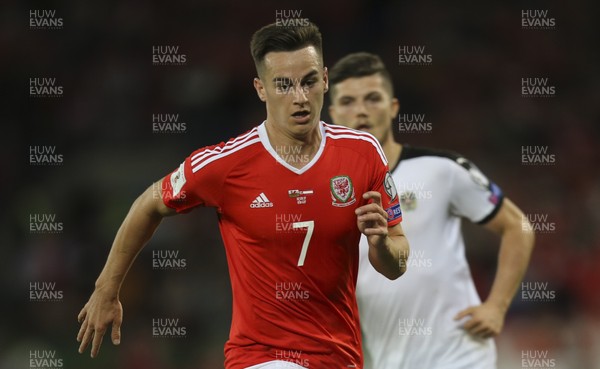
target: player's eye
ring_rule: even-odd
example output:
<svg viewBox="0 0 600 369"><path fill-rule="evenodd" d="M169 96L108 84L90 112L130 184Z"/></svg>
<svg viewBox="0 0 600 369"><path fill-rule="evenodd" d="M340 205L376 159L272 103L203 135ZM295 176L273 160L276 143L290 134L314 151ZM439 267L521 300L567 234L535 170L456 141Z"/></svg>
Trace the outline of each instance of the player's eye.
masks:
<svg viewBox="0 0 600 369"><path fill-rule="evenodd" d="M350 98L344 98L344 97L340 99L339 98L338 103L343 106L347 106L353 103L354 101L354 99Z"/></svg>
<svg viewBox="0 0 600 369"><path fill-rule="evenodd" d="M279 94L288 94L290 93L292 88L291 84L282 83L278 83L275 85L276 93Z"/></svg>
<svg viewBox="0 0 600 369"><path fill-rule="evenodd" d="M286 78L277 78L275 82L275 87L279 89L285 89L285 90L289 89L292 85L292 83L290 79Z"/></svg>
<svg viewBox="0 0 600 369"><path fill-rule="evenodd" d="M303 87L309 87L309 88L314 86L316 83L316 79L310 79L303 82Z"/></svg>
<svg viewBox="0 0 600 369"><path fill-rule="evenodd" d="M366 98L367 101L370 102L380 102L382 100L382 96L379 94L369 94Z"/></svg>

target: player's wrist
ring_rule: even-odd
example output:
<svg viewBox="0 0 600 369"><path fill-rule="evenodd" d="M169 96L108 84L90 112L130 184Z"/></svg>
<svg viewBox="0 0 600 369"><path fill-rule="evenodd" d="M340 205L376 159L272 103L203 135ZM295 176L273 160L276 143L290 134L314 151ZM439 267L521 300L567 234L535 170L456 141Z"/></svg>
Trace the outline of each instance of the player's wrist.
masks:
<svg viewBox="0 0 600 369"><path fill-rule="evenodd" d="M118 298L120 289L120 284L103 279L99 278L95 284L95 293L100 294L108 298L113 299Z"/></svg>
<svg viewBox="0 0 600 369"><path fill-rule="evenodd" d="M504 314L507 312L509 305L510 307L510 302L505 301L497 299L489 298L485 301L485 304L493 307L500 311L500 312Z"/></svg>

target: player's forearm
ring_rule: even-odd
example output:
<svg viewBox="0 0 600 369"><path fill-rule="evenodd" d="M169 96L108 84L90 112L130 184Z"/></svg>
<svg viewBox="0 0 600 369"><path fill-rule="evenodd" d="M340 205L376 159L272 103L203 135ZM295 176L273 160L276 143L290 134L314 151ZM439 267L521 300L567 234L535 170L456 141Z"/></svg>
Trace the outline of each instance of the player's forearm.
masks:
<svg viewBox="0 0 600 369"><path fill-rule="evenodd" d="M110 295L117 296L127 273L138 254L153 234L160 223L164 215L157 209L156 201L163 201L155 197L151 187L136 199L118 231L115 238L105 265L101 273L96 282L96 289Z"/></svg>
<svg viewBox="0 0 600 369"><path fill-rule="evenodd" d="M401 235L396 235L392 236L386 236L385 241L379 244L373 244L369 241L369 258L371 263L376 270L383 275L392 280L396 279L406 272L406 263L409 253L409 245L405 236Z"/></svg>
<svg viewBox="0 0 600 369"><path fill-rule="evenodd" d="M532 251L534 246L534 233L527 228L522 226L520 222L516 222L502 234L496 274L490 293L486 302L494 304L504 311L508 309L515 295L527 269Z"/></svg>

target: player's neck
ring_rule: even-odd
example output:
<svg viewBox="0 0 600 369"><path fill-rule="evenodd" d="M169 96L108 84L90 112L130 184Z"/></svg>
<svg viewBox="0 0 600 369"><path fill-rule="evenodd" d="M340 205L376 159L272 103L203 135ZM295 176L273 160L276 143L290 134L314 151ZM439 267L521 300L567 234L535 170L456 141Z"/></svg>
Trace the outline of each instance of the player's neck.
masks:
<svg viewBox="0 0 600 369"><path fill-rule="evenodd" d="M283 132L274 127L267 124L266 129L269 141L272 147L282 159L295 168L300 169L309 163L314 157L318 151L321 144L322 137L321 133L320 124L318 124L305 135L297 137L289 133Z"/></svg>
<svg viewBox="0 0 600 369"><path fill-rule="evenodd" d="M382 147L386 156L388 160L389 169L392 170L395 168L400 158L402 150L402 145L394 140L393 134L390 133L382 144Z"/></svg>

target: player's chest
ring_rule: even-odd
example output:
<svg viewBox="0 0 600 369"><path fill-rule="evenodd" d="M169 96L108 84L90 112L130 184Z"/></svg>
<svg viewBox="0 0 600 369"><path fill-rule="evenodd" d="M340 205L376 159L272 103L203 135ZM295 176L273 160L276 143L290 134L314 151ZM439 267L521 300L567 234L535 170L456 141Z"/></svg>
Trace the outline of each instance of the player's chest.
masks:
<svg viewBox="0 0 600 369"><path fill-rule="evenodd" d="M315 165L302 174L298 174L278 164L268 165L247 166L231 173L223 189L223 200L221 210L221 215L251 233L261 237L270 237L274 234L293 233L294 229L306 227L307 222L314 222L320 233L327 229L333 236L356 231L356 222L355 209L365 203L361 195L369 189L369 179L364 170L349 163L330 161Z"/></svg>

